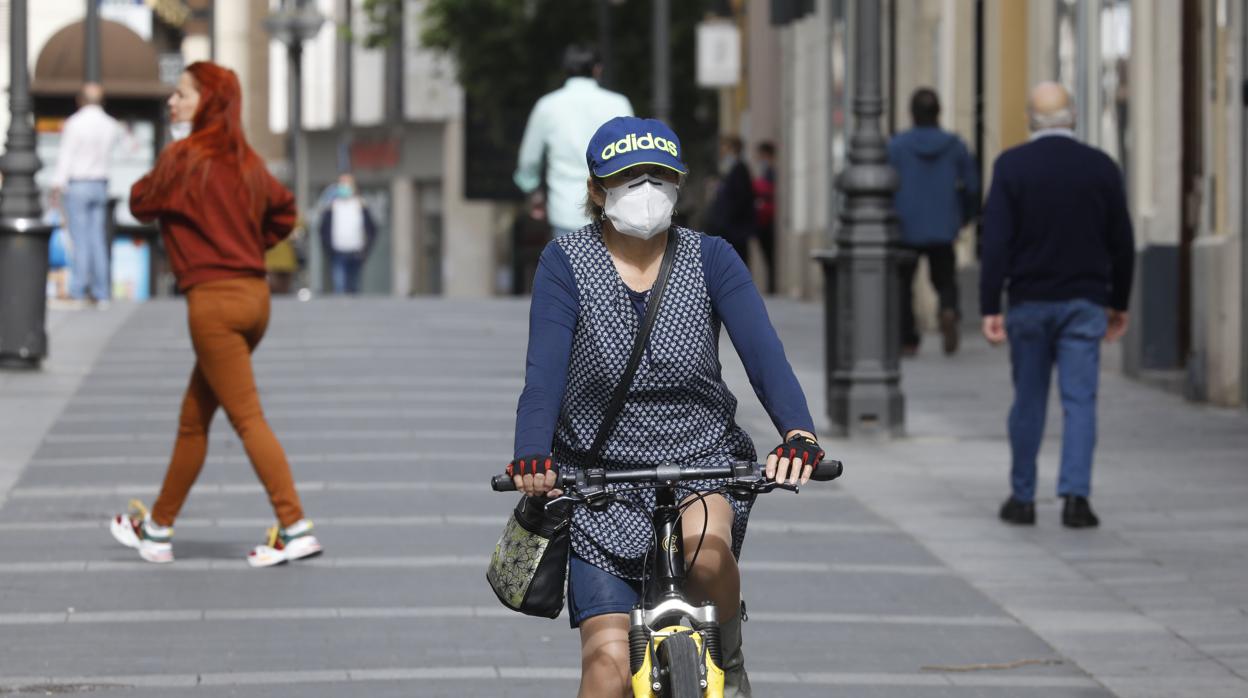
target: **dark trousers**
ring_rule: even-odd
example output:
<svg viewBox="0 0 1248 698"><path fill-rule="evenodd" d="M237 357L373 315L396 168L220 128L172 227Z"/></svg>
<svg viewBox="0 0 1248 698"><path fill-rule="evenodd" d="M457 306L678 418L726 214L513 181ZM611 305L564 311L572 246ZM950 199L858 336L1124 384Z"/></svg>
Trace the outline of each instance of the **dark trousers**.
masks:
<svg viewBox="0 0 1248 698"><path fill-rule="evenodd" d="M901 291L901 336L903 346L919 346L921 337L918 332L913 306L913 288L920 256L925 256L928 260L930 279L938 294L940 311L951 310L956 313L959 308L955 255L952 243L950 244L904 248L910 252L909 259L902 262L900 267L903 283Z"/></svg>
<svg viewBox="0 0 1248 698"><path fill-rule="evenodd" d="M767 269L767 293L775 293L777 282L775 275L776 270L775 255L775 231L774 224L770 225L760 225L758 228L758 239L764 256Z"/></svg>
<svg viewBox="0 0 1248 698"><path fill-rule="evenodd" d="M724 237L738 254L748 267L750 261L749 248L749 238L736 236L730 237Z"/></svg>

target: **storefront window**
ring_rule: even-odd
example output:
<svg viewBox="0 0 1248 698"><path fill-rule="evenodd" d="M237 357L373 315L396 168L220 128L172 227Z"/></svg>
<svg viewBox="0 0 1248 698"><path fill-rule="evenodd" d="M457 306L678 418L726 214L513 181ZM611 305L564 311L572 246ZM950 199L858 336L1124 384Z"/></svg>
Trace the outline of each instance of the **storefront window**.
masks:
<svg viewBox="0 0 1248 698"><path fill-rule="evenodd" d="M1097 124L1091 126L1099 131L1098 146L1115 158L1124 171L1128 171L1129 97L1129 73L1131 42L1131 0L1101 0L1100 19L1099 119Z"/></svg>
<svg viewBox="0 0 1248 698"><path fill-rule="evenodd" d="M1057 3L1056 40L1056 67L1057 81L1064 85L1069 92L1074 95L1080 94L1079 67L1080 49L1079 24L1079 0L1061 0Z"/></svg>

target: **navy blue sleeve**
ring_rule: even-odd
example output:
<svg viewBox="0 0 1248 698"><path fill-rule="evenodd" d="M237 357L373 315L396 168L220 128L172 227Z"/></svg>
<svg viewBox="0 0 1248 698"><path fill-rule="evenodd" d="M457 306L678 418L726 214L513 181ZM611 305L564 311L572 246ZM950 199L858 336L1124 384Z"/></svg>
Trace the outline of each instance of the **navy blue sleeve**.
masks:
<svg viewBox="0 0 1248 698"><path fill-rule="evenodd" d="M525 378L525 386L518 401L514 442L514 457L550 453L566 385L572 343L580 308L578 292L570 263L564 251L552 242L542 253L534 278L531 304Z"/></svg>
<svg viewBox="0 0 1248 698"><path fill-rule="evenodd" d="M721 237L703 236L701 245L703 270L714 311L721 320L743 364L752 386L781 436L796 428L814 433L814 426L803 391L785 355L782 344L770 321L765 305L746 266L734 249Z"/></svg>
<svg viewBox="0 0 1248 698"><path fill-rule="evenodd" d="M1001 299L1008 271L1010 241L1015 233L1015 216L1001 159L998 159L994 167L992 180L984 210L982 230L980 292L981 316L997 315L1001 313Z"/></svg>

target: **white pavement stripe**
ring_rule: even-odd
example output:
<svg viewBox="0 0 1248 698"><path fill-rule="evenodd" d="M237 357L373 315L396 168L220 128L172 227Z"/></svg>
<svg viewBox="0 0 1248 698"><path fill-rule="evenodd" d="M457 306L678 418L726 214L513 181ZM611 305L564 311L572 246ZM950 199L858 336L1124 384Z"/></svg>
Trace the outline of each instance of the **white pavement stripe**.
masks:
<svg viewBox="0 0 1248 698"><path fill-rule="evenodd" d="M333 391L332 404L364 403L370 405L383 404L389 406L423 407L433 405L465 405L498 406L499 397L488 393L426 390L417 391L403 390L353 390L346 389ZM138 406L152 408L155 396L122 392L118 393L78 393L67 406L67 412L73 413L84 407L119 407ZM309 391L285 391L269 390L267 385L261 402L266 407L285 405L304 406L308 404ZM170 411L176 415L178 404L175 399L169 406ZM320 402L325 401L328 397L320 393Z"/></svg>
<svg viewBox="0 0 1248 698"><path fill-rule="evenodd" d="M388 420L405 419L461 419L479 423L484 420L491 420L515 425L515 406L505 409L462 407L457 409L432 405L425 408L354 408L326 409L272 408L265 410L265 416L270 419L384 419ZM176 412L167 409L147 412L91 411L78 411L58 417L57 424L106 424L141 422L168 423L175 426L179 417ZM223 421L226 417L218 417Z"/></svg>
<svg viewBox="0 0 1248 698"><path fill-rule="evenodd" d="M323 492L460 492L494 495L502 495L491 491L484 476L481 481L422 482L404 481L299 481L296 486L300 493ZM150 482L102 485L20 487L10 491L8 498L12 500L43 500L102 496L129 497L158 494L159 485ZM197 496L215 496L250 495L263 492L262 486L256 482L217 484L208 483L196 484L194 491ZM806 490L797 496L803 499L846 499L848 495L845 491L819 488Z"/></svg>
<svg viewBox="0 0 1248 698"><path fill-rule="evenodd" d="M806 684L840 686L865 686L888 687L908 686L929 687L956 687L1041 688L1101 688L1100 684L1085 676L982 676L963 674L924 673L920 674L886 673L833 673L829 672L807 673L756 672L750 671L751 683L764 684Z"/></svg>
<svg viewBox="0 0 1248 698"><path fill-rule="evenodd" d="M499 396L485 393L461 392L457 391L363 390L335 390L331 397L335 404L354 403L383 403L389 405L427 406L432 405L463 404L490 406L499 404ZM119 392L92 394L79 393L73 397L68 407L71 412L82 406L135 406L152 407L153 396ZM309 392L304 391L275 391L264 385L263 406L288 405L307 405ZM169 406L172 413L176 414L179 404L175 401ZM321 401L327 397L321 394Z"/></svg>
<svg viewBox="0 0 1248 698"><path fill-rule="evenodd" d="M507 518L506 511L491 515L469 516L465 515L318 517L314 520L318 529L368 527L481 527L501 529ZM768 520L750 523L750 534L839 534L902 535L898 529L883 524L831 523ZM41 532L107 529L109 521L101 519L88 521L24 521L0 523L0 532ZM261 528L272 525L272 520L263 518L225 518L207 519L187 518L178 520L177 529L228 528Z"/></svg>
<svg viewBox="0 0 1248 698"><path fill-rule="evenodd" d="M348 429L292 430L282 430L280 435L283 440L294 441L359 440L375 441L382 440L452 440L459 439L477 441L512 441L514 434L511 430L458 430L442 429L428 430L406 429ZM173 429L150 432L101 433L68 433L59 431L46 435L43 444L89 444L172 443L176 434ZM211 442L238 441L233 432L217 430L210 437Z"/></svg>
<svg viewBox="0 0 1248 698"><path fill-rule="evenodd" d="M400 451L344 453L329 453L321 452L309 453L287 452L287 458L297 465L307 463L348 463L352 464L415 463L430 460L444 462L453 460L459 467L481 465L498 466L499 458L465 458L462 454L450 451L443 452L404 450ZM30 467L131 466L168 466L169 456L119 456L85 456L38 458L30 460ZM251 463L246 455L230 456L209 456L205 462L206 466Z"/></svg>
<svg viewBox="0 0 1248 698"><path fill-rule="evenodd" d="M281 388L298 388L312 393L318 390L339 388L400 387L416 390L428 388L443 388L461 390L475 389L483 391L507 391L507 395L518 395L523 386L523 371L518 366L513 375L474 377L462 375L373 375L363 374L332 376L310 376L303 374L276 376L265 379L262 384L265 390ZM182 376L164 378L88 378L83 385L86 393L96 393L111 389L137 391L145 389L160 388L183 390L187 384L187 378Z"/></svg>
<svg viewBox="0 0 1248 698"><path fill-rule="evenodd" d="M220 558L180 560L174 564L157 566L138 560L87 560L44 562L0 562L0 575L84 572L135 572L143 574L214 571L247 571L254 574L241 557L237 559ZM488 556L327 556L300 562L299 565L322 569L379 569L484 568L489 562ZM759 573L796 572L846 574L915 576L952 576L952 571L944 567L929 565L852 564L786 561L746 561L741 564L742 571Z"/></svg>
<svg viewBox="0 0 1248 698"><path fill-rule="evenodd" d="M110 687L147 688L181 688L203 686L241 686L371 682L376 681L501 681L522 679L544 681L576 681L579 677L579 670L571 668L500 667L487 665L458 667L423 667L184 674L0 677L0 691L42 692L41 687L80 687L85 690ZM792 673L751 671L751 682L757 685L788 684L877 687L1032 688L1100 688L1099 684L1085 676L982 676L957 674L869 673Z"/></svg>
<svg viewBox="0 0 1248 698"><path fill-rule="evenodd" d="M323 608L318 607L160 610L90 611L69 611L61 613L0 613L0 626L15 626L78 624L138 624L176 622L315 620L391 620L422 618L453 619L494 619L515 617L515 613L500 606L436 606L420 607L385 607ZM939 616L871 614L772 612L750 613L750 622L786 624L863 625L901 625L951 627L1024 627L1012 618L1004 616Z"/></svg>
<svg viewBox="0 0 1248 698"><path fill-rule="evenodd" d="M875 614L861 614L802 612L798 613L757 611L749 613L749 620L770 623L823 624L835 625L846 624L938 626L959 627L1022 627L1014 618L1006 616L983 616L979 615L961 616Z"/></svg>

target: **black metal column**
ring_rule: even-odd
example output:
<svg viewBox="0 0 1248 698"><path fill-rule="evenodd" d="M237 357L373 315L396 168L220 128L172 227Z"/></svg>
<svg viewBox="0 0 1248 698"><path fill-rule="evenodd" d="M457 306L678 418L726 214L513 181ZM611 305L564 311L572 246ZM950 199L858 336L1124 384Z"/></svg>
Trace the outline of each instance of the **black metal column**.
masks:
<svg viewBox="0 0 1248 698"><path fill-rule="evenodd" d="M7 134L5 154L0 157L0 174L4 178L0 190L0 369L36 369L47 354L47 340L45 328L48 245L51 228L42 223L39 193L33 178L41 165L36 153L27 58L27 0L10 0L10 103L11 119Z"/></svg>
<svg viewBox="0 0 1248 698"><path fill-rule="evenodd" d="M885 138L880 128L884 102L881 93L881 6L874 0L859 0L854 11L856 42L854 61L854 129L850 140L849 165L839 177L837 185L846 197L836 241L837 251L833 260L824 264L828 274L828 300L836 305L828 310L830 355L834 360L828 383L828 410L835 431L842 436L898 437L904 434L904 399L900 390L898 314L900 295L896 258L896 231L891 199L898 179L888 162Z"/></svg>
<svg viewBox="0 0 1248 698"><path fill-rule="evenodd" d="M265 19L265 27L273 37L284 43L287 49L288 80L287 89L288 113L286 138L287 158L291 187L296 200L297 210L302 214L308 204L308 176L302 125L302 63L303 43L316 35L325 20L306 0L283 0L279 10ZM320 290L321 264L319 245L312 245L310 257L310 275L315 290Z"/></svg>
<svg viewBox="0 0 1248 698"><path fill-rule="evenodd" d="M671 19L670 0L653 0L652 33L653 89L653 117L665 122L670 121L671 94L670 65L671 60L670 23Z"/></svg>
<svg viewBox="0 0 1248 698"><path fill-rule="evenodd" d="M84 82L97 83L101 82L101 57L99 0L86 0L86 12L84 26Z"/></svg>
<svg viewBox="0 0 1248 698"><path fill-rule="evenodd" d="M613 86L614 73L613 68L612 49L611 5L610 0L597 0L597 20L599 37L598 42L598 49L602 67L602 72L599 82L605 89Z"/></svg>

